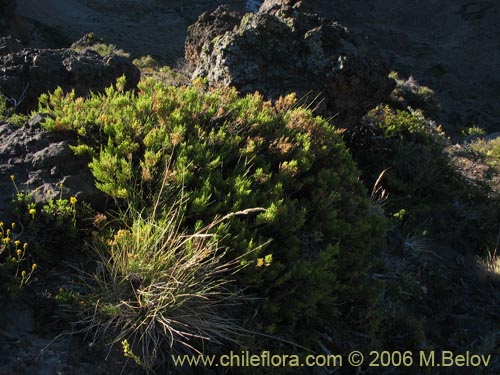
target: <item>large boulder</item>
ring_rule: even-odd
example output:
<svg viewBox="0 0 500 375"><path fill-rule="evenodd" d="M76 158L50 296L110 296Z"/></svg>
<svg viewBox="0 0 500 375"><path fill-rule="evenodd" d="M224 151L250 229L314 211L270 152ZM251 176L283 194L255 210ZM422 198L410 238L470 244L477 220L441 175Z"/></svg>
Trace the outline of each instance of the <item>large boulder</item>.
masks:
<svg viewBox="0 0 500 375"><path fill-rule="evenodd" d="M268 98L273 99L291 92L295 92L309 102L316 100L312 105L317 106L321 115L335 117L335 123L341 126L350 127L356 126L363 115L386 98L394 87L394 81L388 78L389 66L379 53L366 38L356 35L337 23L328 21L315 14L305 13L289 5L277 7L272 6L269 12L249 13L241 17L237 26L232 26L233 20L226 28L219 26L220 33L214 37L207 20L215 19L214 24L222 23L228 12L220 8L210 15L205 15L189 30L189 40L194 30L201 35L203 28L209 29L211 37L201 47L192 79L200 77L206 78L210 86L229 85L234 86L242 93L258 91Z"/></svg>
<svg viewBox="0 0 500 375"><path fill-rule="evenodd" d="M198 18L197 22L192 25L188 28L188 34L185 43L185 55L186 63L190 66L197 66L203 45L209 45L212 40L216 37L222 35L227 31L231 31L235 27L239 25L242 15L238 12L230 10L227 5L222 5L212 12L205 12Z"/></svg>
<svg viewBox="0 0 500 375"><path fill-rule="evenodd" d="M135 88L140 78L140 71L126 58L114 55L102 57L94 51L86 50L79 53L70 49L24 49L22 51L0 56L0 92L17 103L17 110L25 112L36 108L38 97L43 93L54 90L60 85L66 92L74 88L77 95L82 96L87 95L89 91L100 92L116 81L117 78L123 75L127 76L127 89Z"/></svg>
<svg viewBox="0 0 500 375"><path fill-rule="evenodd" d="M0 220L6 220L12 218L10 202L17 192L9 176L14 176L17 188L23 192L32 193L36 202L45 202L51 198L59 197L61 191L59 183L63 184L63 197L75 196L80 200L87 201L95 207L101 206L105 200L104 194L95 187L93 177L88 167L89 160L74 155L68 146L77 144L76 134L45 131L40 124L44 116L37 115L24 126L19 126L4 122L0 122L0 137L2 141L0 145Z"/></svg>

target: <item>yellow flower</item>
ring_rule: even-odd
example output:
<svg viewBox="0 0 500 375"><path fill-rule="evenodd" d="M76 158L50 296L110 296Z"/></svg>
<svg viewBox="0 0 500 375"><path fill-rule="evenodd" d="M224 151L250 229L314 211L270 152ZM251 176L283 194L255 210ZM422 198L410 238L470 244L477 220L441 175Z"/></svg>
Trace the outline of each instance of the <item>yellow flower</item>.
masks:
<svg viewBox="0 0 500 375"><path fill-rule="evenodd" d="M21 242L22 241L16 240L14 243L16 247L20 247L19 246Z"/></svg>
<svg viewBox="0 0 500 375"><path fill-rule="evenodd" d="M73 196L71 197L70 198L70 204L75 205L77 202L77 198Z"/></svg>
<svg viewBox="0 0 500 375"><path fill-rule="evenodd" d="M21 274L22 278L25 278L27 274L27 273L24 269Z"/></svg>
<svg viewBox="0 0 500 375"><path fill-rule="evenodd" d="M14 181L15 180L15 176L13 175L10 176L11 181Z"/></svg>
<svg viewBox="0 0 500 375"><path fill-rule="evenodd" d="M25 251L28 247L28 243L24 243L23 247Z"/></svg>
<svg viewBox="0 0 500 375"><path fill-rule="evenodd" d="M14 230L16 226L16 223L12 223L11 226L12 230Z"/></svg>
<svg viewBox="0 0 500 375"><path fill-rule="evenodd" d="M36 213L36 209L32 208L30 209L29 209L28 213L32 216L34 216Z"/></svg>
<svg viewBox="0 0 500 375"><path fill-rule="evenodd" d="M17 256L20 257L22 253L22 252L19 248L16 252Z"/></svg>
<svg viewBox="0 0 500 375"><path fill-rule="evenodd" d="M10 243L10 239L7 237L5 238L3 238L2 241L4 244L9 244Z"/></svg>
<svg viewBox="0 0 500 375"><path fill-rule="evenodd" d="M35 262L32 266L32 272L36 270L38 266Z"/></svg>
<svg viewBox="0 0 500 375"><path fill-rule="evenodd" d="M261 267L264 266L264 258L258 258L257 261L257 267Z"/></svg>

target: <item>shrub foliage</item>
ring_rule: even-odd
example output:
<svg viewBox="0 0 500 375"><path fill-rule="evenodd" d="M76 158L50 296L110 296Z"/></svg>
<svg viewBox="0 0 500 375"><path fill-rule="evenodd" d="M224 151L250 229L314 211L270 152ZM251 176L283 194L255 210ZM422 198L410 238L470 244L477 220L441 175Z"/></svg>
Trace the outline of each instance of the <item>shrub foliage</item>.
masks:
<svg viewBox="0 0 500 375"><path fill-rule="evenodd" d="M240 97L234 89L222 88L206 92L198 85L176 88L151 80L142 80L137 93L124 92L124 80L119 80L115 87L109 87L104 94L93 94L88 98L77 98L74 93L64 94L61 89L41 97L39 110L50 114L44 126L51 130L73 130L80 135L80 145L73 149L78 154L89 153L93 159L90 166L99 188L119 201L124 200L140 212L148 211L165 177L166 185L161 200L173 203L181 191L187 202L183 207L183 224L196 231L210 223L215 216L255 207L265 207L265 212L231 219L230 225L221 225L216 228L234 258L249 253L242 261L251 265L238 275L238 280L252 296L258 297L248 310L253 326L272 334L289 334L312 337L311 327L322 318L332 321L348 310L352 312L365 303L370 289L365 279L369 253L374 239L380 236L384 220L370 213L366 191L358 179L357 169L340 136L333 127L304 109L296 108L293 95L279 99L274 104L265 101L257 94ZM254 250L269 242L262 250Z"/></svg>

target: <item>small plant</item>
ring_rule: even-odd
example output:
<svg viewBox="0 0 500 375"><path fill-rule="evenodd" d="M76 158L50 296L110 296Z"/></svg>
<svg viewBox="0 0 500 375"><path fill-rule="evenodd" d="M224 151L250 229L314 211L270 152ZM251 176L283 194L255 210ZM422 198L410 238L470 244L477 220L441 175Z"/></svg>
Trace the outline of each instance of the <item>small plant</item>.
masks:
<svg viewBox="0 0 500 375"><path fill-rule="evenodd" d="M16 224L12 222L10 228L6 228L5 224L0 221L0 270L14 279L17 286L22 287L28 284L34 272L37 270L38 266L36 263L30 262L30 257L27 252L28 248L28 243L23 243L19 240L20 234L15 232L16 230Z"/></svg>
<svg viewBox="0 0 500 375"><path fill-rule="evenodd" d="M72 196L67 199L63 197L63 183L59 184L59 196L47 199L46 203L36 202L32 193L22 192L18 187L15 180L15 176L11 176L11 180L15 190L16 194L12 202L15 213L20 223L24 226L25 234L29 239L33 246L37 251L45 252L50 248L58 249L62 243L72 242L78 238L80 229L78 224L79 218L79 214L84 210L79 205L77 197Z"/></svg>
<svg viewBox="0 0 500 375"><path fill-rule="evenodd" d="M141 360L139 356L138 356L133 352L127 339L126 339L121 342L122 346L123 352L124 357L129 358L130 358L138 365L142 367L147 369L147 368Z"/></svg>
<svg viewBox="0 0 500 375"><path fill-rule="evenodd" d="M24 101L25 92L21 93L21 95L17 98L8 98L0 92L0 118L10 123L20 126L25 123L28 119L27 115L21 113L17 113L18 106Z"/></svg>
<svg viewBox="0 0 500 375"><path fill-rule="evenodd" d="M57 225L64 225L68 223L68 219L72 226L76 227L77 209L78 198L72 196L68 199L63 198L63 185L61 182L59 185L60 190L58 198L49 198L45 204L38 204L35 202L32 194L21 192L18 188L15 182L15 176L10 176L17 194L13 202L15 211L20 218L29 218L33 221L39 212L45 220L53 221Z"/></svg>
<svg viewBox="0 0 500 375"><path fill-rule="evenodd" d="M134 59L132 63L141 69L145 69L148 68L152 70L159 68L160 64L159 63L156 59L149 55Z"/></svg>
<svg viewBox="0 0 500 375"><path fill-rule="evenodd" d="M485 140L481 139L474 141L470 143L469 148L481 159L492 168L496 171L497 174L500 174L500 137L489 140Z"/></svg>
<svg viewBox="0 0 500 375"><path fill-rule="evenodd" d="M66 289L61 287L62 288L59 288L57 293L54 298L57 303L61 304L66 305L77 302L80 295L76 292L70 289Z"/></svg>
<svg viewBox="0 0 500 375"><path fill-rule="evenodd" d="M466 136L482 136L486 135L486 134L485 130L477 126L473 126L466 129L466 130L461 133Z"/></svg>
<svg viewBox="0 0 500 375"><path fill-rule="evenodd" d="M123 56L121 57L129 58L130 54L122 50L117 48L115 44L107 44L101 39L96 37L95 33L88 33L82 37L79 41L73 44L71 48L77 52L80 52L84 50L91 50L97 52L100 56L105 57L113 55Z"/></svg>
<svg viewBox="0 0 500 375"><path fill-rule="evenodd" d="M415 78L411 76L406 79L402 78L397 72L391 72L388 76L396 81L396 86L390 96L390 103L400 109L406 109L409 107L423 110L428 115L435 113L440 108L434 98L435 94L433 90L428 87L419 84Z"/></svg>
<svg viewBox="0 0 500 375"><path fill-rule="evenodd" d="M404 210L404 215L398 214L394 216L400 220L404 217L411 227L415 224L421 225L431 217L430 213L431 201L435 207L452 203L449 194L450 189L457 189L461 186L458 175L454 172L450 158L445 150L449 142L442 131L440 126L423 116L422 111L412 110L395 110L387 106L379 106L364 117L364 134L352 142L351 150L363 173L364 182L371 187L378 178L380 171L386 169L382 183L389 198L385 203L389 213L400 213Z"/></svg>

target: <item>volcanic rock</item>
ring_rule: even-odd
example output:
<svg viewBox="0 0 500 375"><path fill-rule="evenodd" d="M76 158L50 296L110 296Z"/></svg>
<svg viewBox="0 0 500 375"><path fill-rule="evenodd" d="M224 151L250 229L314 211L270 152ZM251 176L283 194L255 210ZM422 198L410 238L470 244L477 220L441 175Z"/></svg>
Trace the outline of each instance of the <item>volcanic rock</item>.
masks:
<svg viewBox="0 0 500 375"><path fill-rule="evenodd" d="M220 8L211 14L205 14L190 29L188 39L200 40L204 30L211 35L203 43L198 59L186 55L189 61L196 63L193 79L200 77L206 78L210 86L231 85L243 93L258 91L267 98L274 99L294 91L307 102L314 101L319 113L328 117L333 116L337 125L345 127L355 127L366 112L387 98L394 86L394 81L388 78L389 67L385 60L366 38L351 32L339 24L285 5L277 9L271 6L271 12L249 13L241 17L236 27L232 16L229 23L223 23L228 11ZM218 35L214 37L214 31L219 31Z"/></svg>
<svg viewBox="0 0 500 375"><path fill-rule="evenodd" d="M0 91L14 103L18 111L24 112L37 108L37 98L43 93L54 90L59 86L66 91L75 90L76 95L85 97L90 91L101 92L116 81L120 76L125 75L127 79L127 89L135 88L140 78L140 72L129 60L123 57L114 55L103 57L93 51L86 50L79 53L70 49L24 49L22 51L0 56Z"/></svg>
<svg viewBox="0 0 500 375"><path fill-rule="evenodd" d="M240 22L242 15L238 12L230 10L227 5L222 5L212 12L205 12L198 18L197 22L192 25L188 28L188 34L185 43L185 55L186 63L191 66L196 66L198 63L201 51L204 45L209 45L212 40L216 37L222 35L227 31L233 30Z"/></svg>
<svg viewBox="0 0 500 375"><path fill-rule="evenodd" d="M5 220L11 216L11 207L10 202L18 191L32 194L35 201L40 202L46 202L51 198L59 197L61 191L60 184L63 184L62 191L64 199L74 195L80 200L86 201L95 207L102 205L105 199L104 194L95 187L93 177L88 167L89 160L79 156L74 155L68 146L77 144L76 135L66 132L49 132L43 129L40 124L45 118L41 115L36 115L22 127L4 122L0 122L0 137L2 141L0 145L0 219ZM14 176L15 186L11 180L10 176Z"/></svg>

